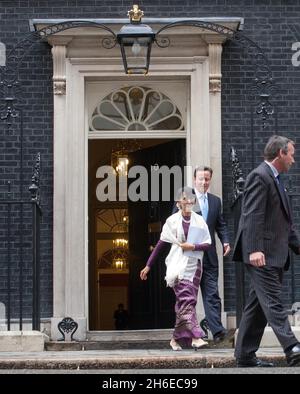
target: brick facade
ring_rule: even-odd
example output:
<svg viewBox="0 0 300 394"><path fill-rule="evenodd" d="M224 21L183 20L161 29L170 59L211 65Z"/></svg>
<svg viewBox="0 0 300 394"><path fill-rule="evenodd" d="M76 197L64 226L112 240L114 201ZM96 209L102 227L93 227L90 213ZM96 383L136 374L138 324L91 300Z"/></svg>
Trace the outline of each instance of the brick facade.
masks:
<svg viewBox="0 0 300 394"><path fill-rule="evenodd" d="M233 16L245 18L244 34L257 43L268 57L278 86L278 92L274 101L277 113L279 133L289 136L298 143L300 139L297 134L300 123L299 109L300 103L300 69L292 65L292 44L300 39L300 26L299 22L300 8L300 0L185 0L168 0L164 1L152 0L138 2L147 17L208 17ZM43 215L41 231L42 275L41 289L42 299L42 317L50 317L52 313L52 215L53 171L52 120L53 116L52 95L52 63L49 45L40 42L26 56L22 64L21 77L24 90L22 104L25 113L24 146L25 169L24 176L24 195L30 183L32 170L36 153L40 150L42 158L41 184ZM248 173L251 168L250 104L249 95L251 72L251 57L245 48L240 48L235 42L229 42L224 45L223 58L222 102L223 152L223 190L224 212L233 240L233 220L231 212L232 184L229 160L229 152L232 145L237 149L244 174ZM0 4L0 41L6 44L7 51L29 32L29 18L123 18L132 5L132 1L68 0L16 0L8 1L2 0ZM0 193L5 192L7 180L12 180L14 193L18 191L19 173L18 149L19 137L17 125L9 132L1 122L0 155ZM225 263L225 310L233 311L235 307L235 290L234 267L229 258ZM300 169L296 153L296 164L290 174L296 225L300 230ZM274 122L263 131L255 118L254 137L254 160L256 166L261 160L263 147L266 140L274 131ZM290 307L292 302L292 270L286 276L284 288L284 300L286 305ZM299 259L295 258L294 282L296 291L295 298L300 301L300 270ZM5 282L6 268L0 265L0 284Z"/></svg>

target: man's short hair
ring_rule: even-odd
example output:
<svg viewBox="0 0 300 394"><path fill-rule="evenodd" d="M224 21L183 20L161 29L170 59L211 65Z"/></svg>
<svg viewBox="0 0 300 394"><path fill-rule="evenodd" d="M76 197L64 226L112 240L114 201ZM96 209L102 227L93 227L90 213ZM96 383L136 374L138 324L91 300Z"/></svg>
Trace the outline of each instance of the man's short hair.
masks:
<svg viewBox="0 0 300 394"><path fill-rule="evenodd" d="M288 151L288 145L289 143L293 145L294 147L295 143L295 142L288 138L283 136L274 135L269 138L269 139L265 147L264 152L264 156L265 160L269 161L274 160L277 156L280 150L282 150L286 155Z"/></svg>
<svg viewBox="0 0 300 394"><path fill-rule="evenodd" d="M197 166L194 171L194 178L196 178L197 172L202 171L209 171L212 178L213 173L213 169L211 167L205 166Z"/></svg>

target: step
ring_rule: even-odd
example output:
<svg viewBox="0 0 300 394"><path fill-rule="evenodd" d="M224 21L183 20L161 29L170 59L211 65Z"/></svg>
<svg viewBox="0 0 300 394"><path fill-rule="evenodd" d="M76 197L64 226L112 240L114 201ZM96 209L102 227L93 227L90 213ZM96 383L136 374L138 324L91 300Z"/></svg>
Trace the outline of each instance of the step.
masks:
<svg viewBox="0 0 300 394"><path fill-rule="evenodd" d="M76 351L83 350L81 351L94 350L111 350L134 349L167 349L169 346L169 341L152 340L127 340L117 341L74 341L70 342L56 341L52 341L45 343L45 350L50 351Z"/></svg>
<svg viewBox="0 0 300 394"><path fill-rule="evenodd" d="M141 340L157 340L164 341L162 340L168 341L172 337L173 329L148 329L146 330L124 330L102 331L91 331L87 333L87 339L94 341L120 341Z"/></svg>
<svg viewBox="0 0 300 394"><path fill-rule="evenodd" d="M87 341L50 341L45 344L45 350L50 351L73 351L102 350L143 349L169 349L170 347L169 343L173 330L169 329L164 330L149 330L115 331L94 331L87 334ZM208 341L209 345L208 348L215 349L232 348L234 339L233 335L226 340L217 344L210 340Z"/></svg>
<svg viewBox="0 0 300 394"><path fill-rule="evenodd" d="M45 344L45 350L52 351L77 350L96 350L141 349L161 349L168 348L170 339L172 335L173 330L169 329L163 330L137 330L103 331L92 331L88 332L86 341L74 341L70 342L56 341L51 341Z"/></svg>

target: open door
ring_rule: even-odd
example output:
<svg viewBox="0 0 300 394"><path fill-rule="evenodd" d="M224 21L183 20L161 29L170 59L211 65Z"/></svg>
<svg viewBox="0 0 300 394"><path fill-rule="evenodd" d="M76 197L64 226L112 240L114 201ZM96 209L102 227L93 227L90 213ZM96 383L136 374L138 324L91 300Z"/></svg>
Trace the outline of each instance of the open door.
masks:
<svg viewBox="0 0 300 394"><path fill-rule="evenodd" d="M149 329L170 328L174 326L175 316L174 310L175 298L172 289L167 287L164 279L166 270L164 261L168 251L158 260L151 270L147 281L141 281L139 275L140 271L145 265L153 247L159 239L162 227L167 217L171 215L174 203L174 189L172 177L170 187L171 185L170 201L145 201L133 202L129 201L128 205L129 221L129 248L130 252L129 261L129 297L130 329ZM150 175L151 169L166 166L170 168L176 165L181 167L183 175L183 169L186 163L186 153L185 140L174 140L174 141L162 144L133 153L130 159L130 165L137 165L144 166ZM151 184L149 175L149 187L148 194L150 200L151 192Z"/></svg>

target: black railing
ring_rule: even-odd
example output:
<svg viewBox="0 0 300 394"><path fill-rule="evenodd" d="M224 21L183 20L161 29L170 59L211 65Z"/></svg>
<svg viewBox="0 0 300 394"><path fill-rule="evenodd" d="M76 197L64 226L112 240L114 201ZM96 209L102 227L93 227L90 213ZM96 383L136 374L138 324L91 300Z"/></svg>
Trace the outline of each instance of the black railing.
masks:
<svg viewBox="0 0 300 394"><path fill-rule="evenodd" d="M240 216L241 215L242 197L244 185L245 180L244 179L237 154L234 148L232 146L230 153L230 158L232 166L233 192L233 200L231 208L233 213L234 223L234 230L235 236L237 233ZM238 328L240 323L243 311L245 304L245 277L244 264L241 262L235 262L235 268L236 290L236 327Z"/></svg>
<svg viewBox="0 0 300 394"><path fill-rule="evenodd" d="M38 154L31 186L29 188L31 195L31 199L14 199L11 190L10 182L8 182L8 190L4 199L0 200L1 224L0 242L1 246L0 253L0 262L2 277L0 289L0 301L5 307L5 316L0 316L0 320L4 319L8 330L11 330L12 323L16 321L20 331L23 327L24 320L31 321L32 330L40 330L40 227L41 211L39 197L39 179L40 155Z"/></svg>

